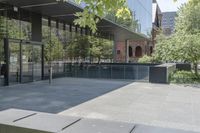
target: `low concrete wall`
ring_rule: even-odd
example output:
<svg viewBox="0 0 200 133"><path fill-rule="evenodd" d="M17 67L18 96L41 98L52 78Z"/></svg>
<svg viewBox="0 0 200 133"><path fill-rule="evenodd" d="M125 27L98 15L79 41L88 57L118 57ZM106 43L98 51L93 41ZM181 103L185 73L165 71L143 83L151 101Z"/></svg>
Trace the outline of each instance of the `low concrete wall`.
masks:
<svg viewBox="0 0 200 133"><path fill-rule="evenodd" d="M169 83L169 77L170 73L171 73L176 70L176 64L172 63L168 63L164 64L155 66L151 67L150 66L149 75L149 82L154 83Z"/></svg>
<svg viewBox="0 0 200 133"><path fill-rule="evenodd" d="M39 112L30 111L24 110L11 109L4 111L0 112L0 133L192 133L194 132L171 129L148 126L137 124L121 122L108 121L104 120L89 119L66 116L59 115L55 114L51 114Z"/></svg>

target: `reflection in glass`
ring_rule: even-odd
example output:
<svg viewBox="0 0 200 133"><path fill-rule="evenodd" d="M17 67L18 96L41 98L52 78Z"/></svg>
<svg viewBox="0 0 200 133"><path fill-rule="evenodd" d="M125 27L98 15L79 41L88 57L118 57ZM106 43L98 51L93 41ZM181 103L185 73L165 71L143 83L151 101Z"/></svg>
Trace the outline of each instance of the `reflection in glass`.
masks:
<svg viewBox="0 0 200 133"><path fill-rule="evenodd" d="M16 84L20 82L20 47L19 43L10 42L9 46L10 52L9 72L9 80L10 84Z"/></svg>
<svg viewBox="0 0 200 133"><path fill-rule="evenodd" d="M32 45L22 45L22 82L24 83L28 82L32 82L33 80L33 62L32 55L33 49Z"/></svg>
<svg viewBox="0 0 200 133"><path fill-rule="evenodd" d="M41 80L41 76L42 74L41 71L42 73L41 67L42 69L41 60L41 55L42 57L41 52L41 46L33 45L33 73L34 71L33 76L33 80L36 81Z"/></svg>
<svg viewBox="0 0 200 133"><path fill-rule="evenodd" d="M5 62L4 59L5 61L4 56L4 52L3 41L4 40L0 39L0 86L3 86L4 84L5 73L6 75L5 71L6 73L5 69L6 70L5 66Z"/></svg>

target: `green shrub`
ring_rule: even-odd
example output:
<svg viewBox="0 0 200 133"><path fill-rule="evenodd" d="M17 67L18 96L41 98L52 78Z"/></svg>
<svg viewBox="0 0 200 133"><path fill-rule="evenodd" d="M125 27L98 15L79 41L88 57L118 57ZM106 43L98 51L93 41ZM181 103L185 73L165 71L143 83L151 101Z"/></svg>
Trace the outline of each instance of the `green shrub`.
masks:
<svg viewBox="0 0 200 133"><path fill-rule="evenodd" d="M141 59L140 57L138 61L140 63L152 63L153 59L151 56L144 55Z"/></svg>
<svg viewBox="0 0 200 133"><path fill-rule="evenodd" d="M191 71L177 71L175 72L170 75L170 79L171 83L176 83L185 84L189 84L200 83L200 76L194 75L196 74Z"/></svg>

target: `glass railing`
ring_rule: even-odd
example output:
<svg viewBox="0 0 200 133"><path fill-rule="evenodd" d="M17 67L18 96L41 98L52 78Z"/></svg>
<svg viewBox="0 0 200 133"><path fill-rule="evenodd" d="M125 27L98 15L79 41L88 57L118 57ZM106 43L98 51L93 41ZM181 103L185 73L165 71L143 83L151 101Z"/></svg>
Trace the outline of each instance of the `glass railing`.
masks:
<svg viewBox="0 0 200 133"><path fill-rule="evenodd" d="M148 82L149 80L149 67L154 65L150 64L110 64L112 63L106 64L91 64L83 63L85 64L77 63L54 63L52 64L53 70L53 78L62 77L69 77L84 78L103 79L115 79L130 80L143 81ZM47 65L46 64L45 71L45 76L47 79L49 74L48 71L49 66Z"/></svg>

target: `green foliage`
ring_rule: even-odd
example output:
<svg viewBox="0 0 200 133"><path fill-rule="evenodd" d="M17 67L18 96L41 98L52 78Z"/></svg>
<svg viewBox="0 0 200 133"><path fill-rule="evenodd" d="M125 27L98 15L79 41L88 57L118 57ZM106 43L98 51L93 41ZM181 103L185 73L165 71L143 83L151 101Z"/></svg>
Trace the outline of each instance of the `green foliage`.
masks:
<svg viewBox="0 0 200 133"><path fill-rule="evenodd" d="M4 17L0 16L0 40L3 39L5 32L5 25L4 20L5 22Z"/></svg>
<svg viewBox="0 0 200 133"><path fill-rule="evenodd" d="M200 76L198 76L194 73L190 71L177 71L173 73L172 73L170 77L171 84L172 83L187 84L189 84L200 83Z"/></svg>
<svg viewBox="0 0 200 133"><path fill-rule="evenodd" d="M116 15L116 12L115 11L111 11L107 13L106 18L118 24L131 30L132 31L136 31L138 28L138 20L135 20L134 17L133 13L130 9L130 15L131 13L130 17L124 19L123 17L116 17L115 13Z"/></svg>
<svg viewBox="0 0 200 133"><path fill-rule="evenodd" d="M198 74L197 67L197 65L200 59L200 3L195 0L191 0L186 4L179 10L177 20L176 18L175 33L171 36L167 37L161 34L157 38L156 50L155 57L159 60L163 62L188 62L193 63L195 70L196 75Z"/></svg>
<svg viewBox="0 0 200 133"><path fill-rule="evenodd" d="M46 61L55 61L62 60L64 52L63 45L59 39L56 35L55 33L51 33L51 39L49 36L49 32L51 32L49 28L50 27L43 27L43 42L45 46L44 49L44 57Z"/></svg>
<svg viewBox="0 0 200 133"><path fill-rule="evenodd" d="M138 62L141 63L152 63L153 61L153 57L146 55L145 55L141 58L139 58Z"/></svg>
<svg viewBox="0 0 200 133"><path fill-rule="evenodd" d="M76 59L74 60L80 59L84 60L88 57L89 57L91 62L98 60L99 63L101 59L111 59L112 57L112 45L111 41L104 39L99 38L92 36L78 36L68 44L67 49L68 57L69 55L70 59Z"/></svg>
<svg viewBox="0 0 200 133"><path fill-rule="evenodd" d="M85 7L83 11L84 12L78 12L74 15L78 17L74 22L77 25L84 27L88 26L94 32L96 32L97 28L96 24L98 23L100 19L104 18L107 14L109 12L113 10L117 11L116 12L115 16L119 18L121 18L125 19L130 18L131 14L126 5L126 0L89 0L74 0L75 2L79 4L82 2L84 2L86 6ZM69 1L67 0L56 0L59 1Z"/></svg>

